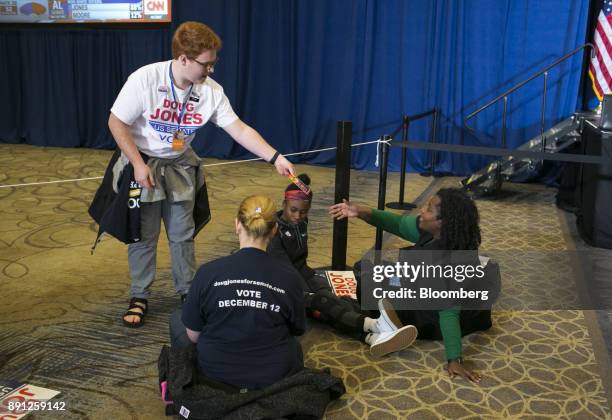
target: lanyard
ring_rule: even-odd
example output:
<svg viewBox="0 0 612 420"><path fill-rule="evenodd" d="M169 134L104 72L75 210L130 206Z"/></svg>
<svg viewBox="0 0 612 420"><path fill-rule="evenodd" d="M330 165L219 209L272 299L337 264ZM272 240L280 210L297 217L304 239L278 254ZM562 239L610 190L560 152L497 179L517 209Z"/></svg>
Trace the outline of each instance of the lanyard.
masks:
<svg viewBox="0 0 612 420"><path fill-rule="evenodd" d="M181 122L186 109L186 105L190 97L193 86L193 82L189 88L189 90L185 96L180 110L179 115L177 131L180 131L181 127ZM178 102L177 97L174 86L172 70L172 60L169 66L169 75L170 81L174 102Z"/></svg>

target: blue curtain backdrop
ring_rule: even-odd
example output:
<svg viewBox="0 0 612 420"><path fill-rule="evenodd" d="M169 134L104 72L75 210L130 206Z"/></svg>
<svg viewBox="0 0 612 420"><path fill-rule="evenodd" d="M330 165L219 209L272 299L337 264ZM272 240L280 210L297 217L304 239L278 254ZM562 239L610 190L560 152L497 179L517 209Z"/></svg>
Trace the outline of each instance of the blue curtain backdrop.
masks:
<svg viewBox="0 0 612 420"><path fill-rule="evenodd" d="M223 0L173 1L174 24L163 27L0 26L0 80L4 100L0 102L0 142L53 146L111 148L115 146L106 126L110 107L127 76L141 65L170 58L170 34L179 23L189 20L203 21L219 33L225 43L213 78L222 84L237 113L283 153L335 146L336 120L352 120L354 142L373 140L398 128L402 114L417 114L436 106L442 111L438 142L489 145L499 144L501 107L495 107L473 122L480 134L471 137L462 128L462 119L483 103L584 42L588 15L588 0L403 0ZM582 55L577 56L550 74L546 124L551 125L570 115L578 108ZM509 101L508 144L515 147L539 132L541 79L530 83ZM199 132L194 147L200 155L224 158L246 158L249 154L217 127L207 127ZM463 175L479 168L491 158L472 155L442 154L440 169ZM373 169L376 152L374 145L353 149L354 167ZM333 165L335 154L327 152L300 156L295 161ZM409 169L420 171L428 166L426 152L410 152ZM411 140L427 140L428 121L423 121L411 127ZM399 170L400 149L392 149L390 169Z"/></svg>

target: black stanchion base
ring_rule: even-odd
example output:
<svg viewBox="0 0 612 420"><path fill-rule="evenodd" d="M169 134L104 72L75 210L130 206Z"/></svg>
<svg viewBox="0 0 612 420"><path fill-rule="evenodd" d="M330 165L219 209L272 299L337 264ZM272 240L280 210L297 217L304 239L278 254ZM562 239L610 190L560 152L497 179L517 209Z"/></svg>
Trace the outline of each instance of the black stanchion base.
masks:
<svg viewBox="0 0 612 420"><path fill-rule="evenodd" d="M391 202L386 204L386 207L393 209L406 210L417 208L416 204L409 203Z"/></svg>
<svg viewBox="0 0 612 420"><path fill-rule="evenodd" d="M452 174L448 172L433 172L433 175L432 172L430 171L426 171L421 173L420 172L420 176L428 177L434 175L432 176L436 178L442 177L449 176Z"/></svg>

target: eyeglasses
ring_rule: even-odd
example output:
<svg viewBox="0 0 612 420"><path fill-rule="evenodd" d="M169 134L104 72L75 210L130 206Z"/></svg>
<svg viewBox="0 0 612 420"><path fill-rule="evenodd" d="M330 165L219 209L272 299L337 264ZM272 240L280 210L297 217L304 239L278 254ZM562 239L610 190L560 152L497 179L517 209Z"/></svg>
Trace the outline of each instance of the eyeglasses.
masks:
<svg viewBox="0 0 612 420"><path fill-rule="evenodd" d="M219 60L218 56L214 61L206 62L201 62L194 58L191 58L191 60L199 64L208 70L213 69L219 61Z"/></svg>

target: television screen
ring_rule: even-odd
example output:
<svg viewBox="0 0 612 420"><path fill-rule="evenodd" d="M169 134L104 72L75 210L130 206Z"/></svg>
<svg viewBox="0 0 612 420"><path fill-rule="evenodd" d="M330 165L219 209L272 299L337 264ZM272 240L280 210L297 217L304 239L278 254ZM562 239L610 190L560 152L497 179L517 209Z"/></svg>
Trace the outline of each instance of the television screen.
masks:
<svg viewBox="0 0 612 420"><path fill-rule="evenodd" d="M0 23L105 23L122 22L126 23L135 22L141 23L145 22L171 22L171 0L50 0L46 1L20 0L0 0Z"/></svg>

